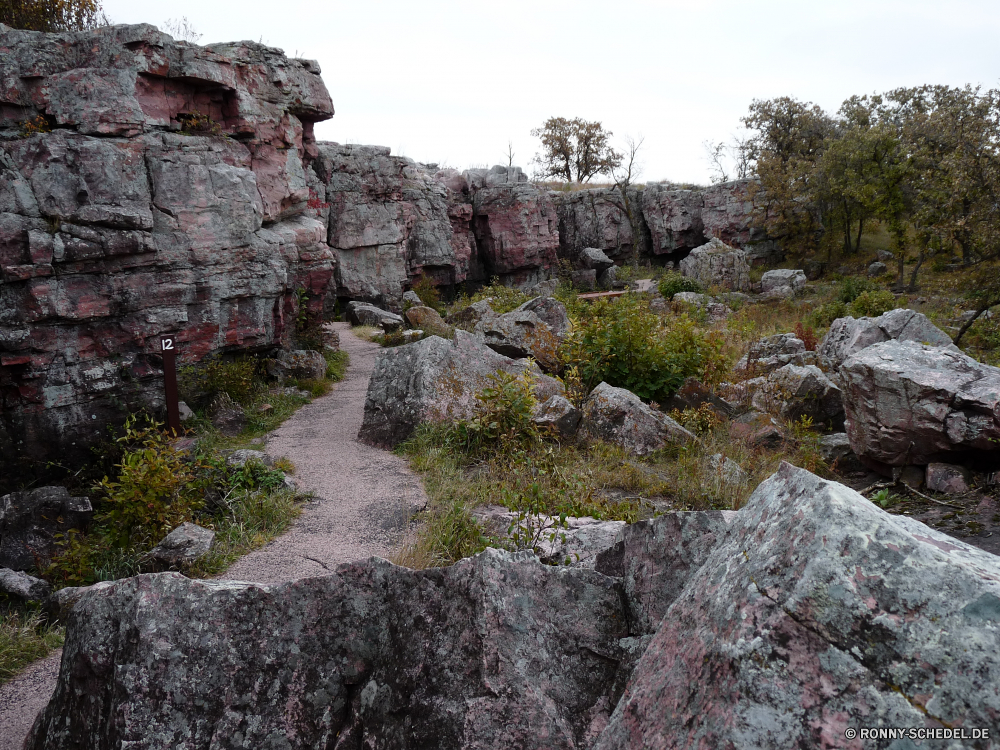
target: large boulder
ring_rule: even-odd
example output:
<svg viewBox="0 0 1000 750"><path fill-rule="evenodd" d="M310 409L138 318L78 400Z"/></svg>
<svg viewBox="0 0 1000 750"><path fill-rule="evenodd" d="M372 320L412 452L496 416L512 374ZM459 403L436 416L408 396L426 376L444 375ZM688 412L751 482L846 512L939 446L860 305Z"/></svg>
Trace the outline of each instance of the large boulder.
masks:
<svg viewBox="0 0 1000 750"><path fill-rule="evenodd" d="M313 350L299 350L287 351L281 350L267 364L268 374L282 382L287 378L291 378L299 380L306 379L318 380L325 377L327 366L326 360L321 353Z"/></svg>
<svg viewBox="0 0 1000 750"><path fill-rule="evenodd" d="M862 349L844 362L840 370L846 413L845 429L858 456L890 466L927 463L936 460L954 462L964 456L989 455L995 463L1000 452L1000 369L980 363L959 351L908 341L891 340Z"/></svg>
<svg viewBox="0 0 1000 750"><path fill-rule="evenodd" d="M733 367L734 372L758 375L765 375L789 364L800 365L816 364L821 360L817 353L806 350L804 342L793 333L771 335L752 343L746 355L740 358Z"/></svg>
<svg viewBox="0 0 1000 750"><path fill-rule="evenodd" d="M45 564L56 551L59 540L73 530L82 531L93 517L93 509L88 497L72 497L64 487L50 486L27 491L11 493L0 498L0 567L22 570L29 570Z"/></svg>
<svg viewBox="0 0 1000 750"><path fill-rule="evenodd" d="M405 320L400 316L370 303L353 301L348 304L347 315L350 322L355 325L381 328L387 332L397 330L403 326Z"/></svg>
<svg viewBox="0 0 1000 750"><path fill-rule="evenodd" d="M445 322L437 311L432 308L422 305L417 305L406 310L405 315L406 320L413 328L422 330L428 335L438 336L444 338L450 338L452 334L452 328Z"/></svg>
<svg viewBox="0 0 1000 750"><path fill-rule="evenodd" d="M751 288L750 269L744 252L729 246L714 238L709 242L694 249L679 264L681 272L684 276L695 279L705 286L715 286L734 291L747 291Z"/></svg>
<svg viewBox="0 0 1000 750"><path fill-rule="evenodd" d="M586 268L596 270L599 275L614 265L614 261L605 254L604 251L598 248L589 247L583 249L580 254L580 262Z"/></svg>
<svg viewBox="0 0 1000 750"><path fill-rule="evenodd" d="M613 387L603 381L591 393L584 405L580 429L582 437L616 444L636 455L646 455L669 445L690 443L696 440L695 436L668 416L643 403L639 397L626 389Z"/></svg>
<svg viewBox="0 0 1000 750"><path fill-rule="evenodd" d="M773 298L791 298L804 289L807 281L806 273L801 270L777 269L765 272L761 279L761 293L764 297Z"/></svg>
<svg viewBox="0 0 1000 750"><path fill-rule="evenodd" d="M500 315L484 316L475 326L475 334L481 338L487 346L506 356L516 358L533 357L545 371L557 371L561 368L560 350L569 326L568 316L562 303L550 298L537 298L522 305L514 311Z"/></svg>
<svg viewBox="0 0 1000 750"><path fill-rule="evenodd" d="M755 379L751 404L756 409L780 416L783 420L796 422L804 417L810 419L817 426L821 425L838 430L843 427L845 413L841 389L814 365L799 366L789 363L763 378Z"/></svg>
<svg viewBox="0 0 1000 750"><path fill-rule="evenodd" d="M594 571L542 565L532 554L490 550L447 568L412 571L375 558L342 566L329 576L267 586L240 582L188 580L176 574L140 575L85 593L73 607L58 685L25 746L31 750L129 746L136 749L285 747L290 749L363 747L510 748L565 750L589 746L607 722L611 707L607 692L618 674L627 621L617 581Z"/></svg>
<svg viewBox="0 0 1000 750"><path fill-rule="evenodd" d="M571 403L564 395L554 395L537 406L531 420L540 427L553 430L560 438L571 438L576 435L582 418L582 412Z"/></svg>
<svg viewBox="0 0 1000 750"><path fill-rule="evenodd" d="M415 343L384 350L380 354L369 382L359 439L374 445L391 447L408 438L420 423L427 421L452 421L473 416L477 406L476 394L492 383L491 376L501 372L519 374L527 372L533 374L535 395L541 402L564 390L560 384L523 360L514 360L495 352L470 333L456 329L454 340L449 341L432 336Z"/></svg>
<svg viewBox="0 0 1000 750"><path fill-rule="evenodd" d="M490 304L491 298L487 298L471 304L455 312L449 314L445 319L446 323L450 324L468 331L473 330L478 322L484 318L495 316L496 314Z"/></svg>
<svg viewBox="0 0 1000 750"><path fill-rule="evenodd" d="M210 550L215 538L215 532L193 523L186 522L177 527L161 540L149 554L150 559L162 565L169 566L184 566L192 564L207 554Z"/></svg>
<svg viewBox="0 0 1000 750"><path fill-rule="evenodd" d="M871 744L844 733L866 727L991 727L1000 708L1000 631L994 624L1000 612L1000 561L994 556L939 533L910 518L888 514L848 488L784 463L777 473L760 485L730 524L722 543L714 548L668 608L654 637L641 657L608 726L594 746L600 750L626 750L630 748L867 747Z"/></svg>
<svg viewBox="0 0 1000 750"><path fill-rule="evenodd" d="M958 350L948 335L935 326L922 313L900 308L888 312L875 318L865 317L858 319L847 317L835 320L817 348L817 354L828 359L833 366L837 367L850 357L868 346L891 340L910 341Z"/></svg>

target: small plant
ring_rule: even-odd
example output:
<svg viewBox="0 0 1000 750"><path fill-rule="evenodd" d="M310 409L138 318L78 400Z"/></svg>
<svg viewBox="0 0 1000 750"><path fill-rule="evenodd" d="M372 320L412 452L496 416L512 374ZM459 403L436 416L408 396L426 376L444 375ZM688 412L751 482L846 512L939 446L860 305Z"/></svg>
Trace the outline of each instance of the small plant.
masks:
<svg viewBox="0 0 1000 750"><path fill-rule="evenodd" d="M705 290L697 280L683 276L675 271L669 271L659 282L658 289L661 295L668 300L672 299L674 295L683 292L688 292L701 293Z"/></svg>
<svg viewBox="0 0 1000 750"><path fill-rule="evenodd" d="M471 298L470 302L474 303L490 297L490 307L498 314L510 312L531 299L528 294L514 287L503 286L498 277L494 277L489 285L482 288Z"/></svg>
<svg viewBox="0 0 1000 750"><path fill-rule="evenodd" d="M561 377L565 390L565 397L578 409L582 409L584 403L588 397L590 392L586 387L580 375L579 368L575 365L565 369Z"/></svg>
<svg viewBox="0 0 1000 750"><path fill-rule="evenodd" d="M849 316L849 309L847 304L840 300L836 300L824 304L816 308L805 317L809 324L818 328L827 328L837 319Z"/></svg>
<svg viewBox="0 0 1000 750"><path fill-rule="evenodd" d="M0 610L0 685L6 683L30 663L47 655L54 649L62 645L64 638L64 628L50 624L39 610L7 608Z"/></svg>
<svg viewBox="0 0 1000 750"><path fill-rule="evenodd" d="M848 277L841 282L838 292L837 299L845 304L849 304L855 301L862 293L881 290L882 286L873 280L857 277Z"/></svg>
<svg viewBox="0 0 1000 750"><path fill-rule="evenodd" d="M221 134L221 125L209 116L198 111L194 111L190 113L179 113L176 118L180 126L179 133L183 135L209 135L213 136Z"/></svg>
<svg viewBox="0 0 1000 750"><path fill-rule="evenodd" d="M721 424L722 420L718 413L712 409L710 404L704 403L694 409L672 410L669 417L690 431L698 434L711 431Z"/></svg>
<svg viewBox="0 0 1000 750"><path fill-rule="evenodd" d="M517 453L540 443L542 439L542 430L531 420L537 403L532 391L531 375L527 372L517 375L501 372L490 376L491 384L477 394L478 408L474 417L454 423L448 441L453 447L470 456Z"/></svg>
<svg viewBox="0 0 1000 750"><path fill-rule="evenodd" d="M183 400L190 405L207 405L219 394L226 393L236 403L249 404L264 387L261 361L254 357L227 359L220 357L210 357L197 364L182 367L178 374L179 391Z"/></svg>
<svg viewBox="0 0 1000 750"><path fill-rule="evenodd" d="M889 508L901 502L904 498L897 494L891 492L888 488L877 490L870 498L873 503L884 509Z"/></svg>
<svg viewBox="0 0 1000 750"><path fill-rule="evenodd" d="M42 134L51 132L52 128L50 123L44 115L40 114L33 119L22 122L20 128L20 138L27 138L37 134Z"/></svg>
<svg viewBox="0 0 1000 750"><path fill-rule="evenodd" d="M850 305L850 311L854 317L876 317L896 308L896 297L889 290L862 291Z"/></svg>
<svg viewBox="0 0 1000 750"><path fill-rule="evenodd" d="M319 195L314 188L309 188L309 197L307 203L307 208L314 210L322 210L330 207L330 203L321 200Z"/></svg>
<svg viewBox="0 0 1000 750"><path fill-rule="evenodd" d="M444 314L445 309L442 303L439 291L429 276L421 276L413 285L412 289L418 296L424 305L435 310L440 314Z"/></svg>
<svg viewBox="0 0 1000 750"><path fill-rule="evenodd" d="M806 351L815 351L817 346L818 342L814 329L810 326L806 326L802 322L796 323L795 332L796 337L803 341Z"/></svg>

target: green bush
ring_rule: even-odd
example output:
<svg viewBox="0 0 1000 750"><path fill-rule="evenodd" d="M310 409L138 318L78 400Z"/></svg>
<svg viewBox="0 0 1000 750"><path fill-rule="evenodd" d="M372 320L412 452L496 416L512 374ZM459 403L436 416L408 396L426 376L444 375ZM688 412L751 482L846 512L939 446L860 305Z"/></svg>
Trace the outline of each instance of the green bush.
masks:
<svg viewBox="0 0 1000 750"><path fill-rule="evenodd" d="M180 368L178 375L178 385L181 398L191 407L208 405L218 394L227 393L234 402L246 405L264 388L264 382L261 361L254 357L230 359L215 356L207 358L196 364Z"/></svg>
<svg viewBox="0 0 1000 750"><path fill-rule="evenodd" d="M884 288L878 283L869 279L858 277L848 277L841 282L838 292L837 299L841 302L848 304L852 303L860 295L865 292L877 291Z"/></svg>
<svg viewBox="0 0 1000 750"><path fill-rule="evenodd" d="M725 371L721 337L717 333L703 333L689 317L681 316L663 321L635 295L625 295L616 299L595 301L586 307L564 344L563 355L567 366L576 366L587 389L591 389L603 381L611 385L628 389L643 399L664 402L674 393L686 377L695 376L712 383Z"/></svg>
<svg viewBox="0 0 1000 750"><path fill-rule="evenodd" d="M659 292L664 298L668 300L672 299L675 294L683 292L703 293L704 289L700 283L694 279L683 276L675 271L671 271L664 276L659 283L658 288Z"/></svg>
<svg viewBox="0 0 1000 750"><path fill-rule="evenodd" d="M438 312L443 315L445 310L441 300L440 292L429 277L425 276L421 276L413 285L412 289L420 298L422 303L426 306L434 309Z"/></svg>
<svg viewBox="0 0 1000 750"><path fill-rule="evenodd" d="M471 297L470 304L491 297L490 307L498 314L510 312L531 299L532 297L519 289L502 285L498 277L494 277L489 285L482 288Z"/></svg>
<svg viewBox="0 0 1000 750"><path fill-rule="evenodd" d="M855 317L876 317L896 308L896 297L887 289L861 292L850 305L851 314Z"/></svg>
<svg viewBox="0 0 1000 750"><path fill-rule="evenodd" d="M847 304L838 299L824 304L816 308L806 315L805 319L808 324L816 328L828 328L832 323L836 319L848 316L850 312Z"/></svg>
<svg viewBox="0 0 1000 750"><path fill-rule="evenodd" d="M447 442L449 446L471 456L480 456L500 453L509 454L525 450L541 442L542 432L532 419L537 403L532 391L531 374L514 375L500 372L490 376L491 384L480 391L476 396L478 402L475 417L456 422L450 430Z"/></svg>

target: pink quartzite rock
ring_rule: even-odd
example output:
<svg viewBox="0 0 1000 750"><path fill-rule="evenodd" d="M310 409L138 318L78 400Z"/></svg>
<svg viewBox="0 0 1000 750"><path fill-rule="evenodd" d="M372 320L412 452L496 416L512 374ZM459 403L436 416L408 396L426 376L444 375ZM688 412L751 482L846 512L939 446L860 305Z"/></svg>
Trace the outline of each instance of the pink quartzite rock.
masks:
<svg viewBox="0 0 1000 750"><path fill-rule="evenodd" d="M582 437L616 444L636 455L643 456L672 444L685 444L696 440L695 436L668 416L643 403L639 397L626 389L614 387L602 381L591 393L583 406L583 416L580 427Z"/></svg>
<svg viewBox="0 0 1000 750"><path fill-rule="evenodd" d="M1000 369L983 364L958 351L906 341L891 340L863 349L845 361L840 370L846 416L845 428L854 451L858 456L892 466L923 464L948 457L957 458L972 454L1000 456Z"/></svg>
<svg viewBox="0 0 1000 750"><path fill-rule="evenodd" d="M784 463L777 473L760 485L731 523L727 538L710 554L666 612L658 631L639 661L609 725L594 747L603 750L638 748L738 748L763 747L864 748L872 743L844 737L847 727L992 727L1000 707L1000 582L999 559L902 516L889 515L848 488Z"/></svg>
<svg viewBox="0 0 1000 750"><path fill-rule="evenodd" d="M704 235L701 215L703 202L703 197L700 191L676 189L672 186L653 183L647 186L641 193L641 201L642 213L648 227L652 240L652 252L657 255L673 253L683 249L689 249L704 244Z"/></svg>
<svg viewBox="0 0 1000 750"><path fill-rule="evenodd" d="M85 593L73 608L58 686L25 747L33 750L127 745L137 750L270 747L295 749L364 747L509 748L568 750L589 746L611 713L606 688L615 679L626 623L616 580L593 571L541 565L532 554L490 550L448 568L412 571L375 558L342 566L330 576L268 586L228 581L192 581L175 574L142 575Z"/></svg>
<svg viewBox="0 0 1000 750"><path fill-rule="evenodd" d="M558 220L554 206L548 195L527 184L512 184L479 189L475 192L473 203L473 227L486 270L489 275L511 275L515 279L534 269L547 269L556 263L559 243Z"/></svg>

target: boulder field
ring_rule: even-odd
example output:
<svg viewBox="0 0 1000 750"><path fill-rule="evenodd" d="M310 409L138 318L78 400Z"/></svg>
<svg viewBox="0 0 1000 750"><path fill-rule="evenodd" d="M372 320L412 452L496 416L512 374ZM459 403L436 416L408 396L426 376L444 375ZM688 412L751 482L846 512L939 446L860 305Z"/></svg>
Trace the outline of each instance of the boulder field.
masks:
<svg viewBox="0 0 1000 750"><path fill-rule="evenodd" d="M0 26L0 342L0 457L85 457L87 447L130 410L161 408L160 335L173 335L182 365L219 353L264 352L290 346L303 305L310 320L331 312L339 301L362 300L395 307L415 280L426 276L438 284L482 282L496 275L506 283L531 284L549 278L560 255L584 268L579 252L591 245L618 257L633 245L611 210L581 208L582 193L551 192L530 183L521 169L502 167L456 171L391 155L388 148L316 142L314 126L335 113L316 61L289 58L280 50L249 41L203 46L181 42L144 23L53 35ZM678 258L711 235L740 246L757 241L749 228L748 184L736 183L692 192L657 186L635 202L644 252ZM605 203L604 191L596 191L593 205Z"/></svg>
<svg viewBox="0 0 1000 750"><path fill-rule="evenodd" d="M625 527L588 567L545 566L531 553L490 550L446 568L412 571L375 558L341 566L332 575L269 586L227 581L194 581L175 574L146 575L99 585L79 596L70 617L58 685L25 746L31 750L70 748L356 748L521 748L868 747L867 741L844 734L849 727L965 728L992 728L1000 707L1000 565L997 558L906 518L886 513L848 488L784 463L737 512L674 513ZM962 746L993 748L992 739Z"/></svg>

